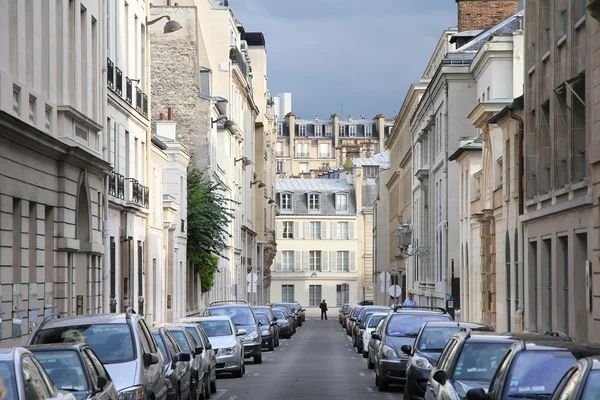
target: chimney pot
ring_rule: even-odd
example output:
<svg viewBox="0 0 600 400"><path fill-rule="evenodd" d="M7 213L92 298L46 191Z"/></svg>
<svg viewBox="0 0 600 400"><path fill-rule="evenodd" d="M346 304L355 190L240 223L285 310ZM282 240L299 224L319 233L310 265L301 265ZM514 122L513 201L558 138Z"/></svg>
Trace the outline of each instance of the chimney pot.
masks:
<svg viewBox="0 0 600 400"><path fill-rule="evenodd" d="M173 120L173 107L168 107L168 120Z"/></svg>
<svg viewBox="0 0 600 400"><path fill-rule="evenodd" d="M165 118L165 113L162 112L159 114L159 118L160 120L164 120Z"/></svg>

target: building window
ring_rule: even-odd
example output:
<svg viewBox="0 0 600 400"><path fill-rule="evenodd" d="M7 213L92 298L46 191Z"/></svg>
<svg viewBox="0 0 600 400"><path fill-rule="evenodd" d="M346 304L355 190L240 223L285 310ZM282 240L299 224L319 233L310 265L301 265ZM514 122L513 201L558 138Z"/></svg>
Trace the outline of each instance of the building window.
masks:
<svg viewBox="0 0 600 400"><path fill-rule="evenodd" d="M315 135L315 136L320 137L324 136L323 135L323 125L314 125Z"/></svg>
<svg viewBox="0 0 600 400"><path fill-rule="evenodd" d="M332 135L333 137L333 125L325 125L325 136L331 137Z"/></svg>
<svg viewBox="0 0 600 400"><path fill-rule="evenodd" d="M290 272L293 271L294 259L294 252L292 251L282 251L282 271Z"/></svg>
<svg viewBox="0 0 600 400"><path fill-rule="evenodd" d="M375 143L374 146L374 154L379 154L380 152L380 147L379 143Z"/></svg>
<svg viewBox="0 0 600 400"><path fill-rule="evenodd" d="M330 153L329 149L330 144L328 143L320 143L319 146L319 157L322 158L328 158L330 157Z"/></svg>
<svg viewBox="0 0 600 400"><path fill-rule="evenodd" d="M315 307L319 306L319 305L321 301L322 286L320 285L310 285L309 288L309 306Z"/></svg>
<svg viewBox="0 0 600 400"><path fill-rule="evenodd" d="M286 193L281 195L281 206L282 210L292 210L292 194Z"/></svg>
<svg viewBox="0 0 600 400"><path fill-rule="evenodd" d="M298 136L305 137L306 137L306 125L298 125Z"/></svg>
<svg viewBox="0 0 600 400"><path fill-rule="evenodd" d="M283 143L281 142L277 142L276 145L276 156L280 156L278 157L284 156Z"/></svg>
<svg viewBox="0 0 600 400"><path fill-rule="evenodd" d="M349 272L349 251L338 251L337 254L337 271L345 272Z"/></svg>
<svg viewBox="0 0 600 400"><path fill-rule="evenodd" d="M297 152L296 156L299 158L308 158L309 156L309 143L297 143Z"/></svg>
<svg viewBox="0 0 600 400"><path fill-rule="evenodd" d="M282 161L278 161L276 164L276 172L278 173L282 173L284 169L284 163Z"/></svg>
<svg viewBox="0 0 600 400"><path fill-rule="evenodd" d="M341 307L345 304L349 303L349 285L347 284L339 284L341 285L336 285L336 305L337 307Z"/></svg>
<svg viewBox="0 0 600 400"><path fill-rule="evenodd" d="M339 128L339 136L344 137L345 135L345 125L340 125Z"/></svg>
<svg viewBox="0 0 600 400"><path fill-rule="evenodd" d="M284 221L283 224L283 239L294 239L294 222L290 221Z"/></svg>
<svg viewBox="0 0 600 400"><path fill-rule="evenodd" d="M320 209L320 195L318 194L309 194L309 211L319 211Z"/></svg>
<svg viewBox="0 0 600 400"><path fill-rule="evenodd" d="M346 194L336 194L336 211L347 211L348 209L348 195Z"/></svg>
<svg viewBox="0 0 600 400"><path fill-rule="evenodd" d="M309 265L310 271L321 271L321 267L322 253L321 251L310 251L309 254Z"/></svg>
<svg viewBox="0 0 600 400"><path fill-rule="evenodd" d="M377 166L365 166L363 167L364 173L364 177L367 178L377 178L379 170L379 167Z"/></svg>
<svg viewBox="0 0 600 400"><path fill-rule="evenodd" d="M211 96L212 91L211 90L211 81L212 71L208 68L204 67L200 67L200 92L205 95L207 96Z"/></svg>
<svg viewBox="0 0 600 400"><path fill-rule="evenodd" d="M349 225L348 222L338 222L337 225L337 238L340 239L349 239L348 229Z"/></svg>
<svg viewBox="0 0 600 400"><path fill-rule="evenodd" d="M278 136L283 136L283 125L282 123L278 123L277 126L277 132Z"/></svg>
<svg viewBox="0 0 600 400"><path fill-rule="evenodd" d="M369 137L368 138L372 137L372 125L365 125L364 128L365 133L365 137Z"/></svg>
<svg viewBox="0 0 600 400"><path fill-rule="evenodd" d="M293 303L294 301L294 285L282 285L282 302L285 303Z"/></svg>
<svg viewBox="0 0 600 400"><path fill-rule="evenodd" d="M309 235L310 239L321 239L321 222L319 222L311 221L309 227Z"/></svg>
<svg viewBox="0 0 600 400"><path fill-rule="evenodd" d="M299 164L300 169L300 173L308 173L309 171L308 163L304 162L303 162Z"/></svg>
<svg viewBox="0 0 600 400"><path fill-rule="evenodd" d="M349 129L349 135L350 137L354 137L356 136L356 132L357 132L356 126L350 126L348 127Z"/></svg>

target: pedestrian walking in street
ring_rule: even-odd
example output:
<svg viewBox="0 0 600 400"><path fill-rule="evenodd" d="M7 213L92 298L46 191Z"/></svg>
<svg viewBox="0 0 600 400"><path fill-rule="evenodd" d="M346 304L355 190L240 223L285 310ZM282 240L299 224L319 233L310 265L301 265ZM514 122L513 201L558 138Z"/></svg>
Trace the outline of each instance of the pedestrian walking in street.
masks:
<svg viewBox="0 0 600 400"><path fill-rule="evenodd" d="M327 312L328 308L325 300L323 298L322 302L319 307L320 307L321 311L321 320L325 319L326 321L327 319Z"/></svg>
<svg viewBox="0 0 600 400"><path fill-rule="evenodd" d="M416 301L413 299L413 295L412 293L408 293L406 298L403 304L406 307L416 307L417 305Z"/></svg>

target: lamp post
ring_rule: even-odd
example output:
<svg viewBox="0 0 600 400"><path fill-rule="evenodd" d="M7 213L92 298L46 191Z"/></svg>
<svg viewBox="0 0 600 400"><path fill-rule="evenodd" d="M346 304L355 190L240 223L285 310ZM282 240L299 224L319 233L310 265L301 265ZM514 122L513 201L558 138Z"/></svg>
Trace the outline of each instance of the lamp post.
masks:
<svg viewBox="0 0 600 400"><path fill-rule="evenodd" d="M408 248L411 245L413 228L407 223L403 223L397 228L396 235L396 243L398 248L400 252L401 257L406 258L414 256L423 256L427 254L428 250L426 246L418 246L414 248L409 253Z"/></svg>

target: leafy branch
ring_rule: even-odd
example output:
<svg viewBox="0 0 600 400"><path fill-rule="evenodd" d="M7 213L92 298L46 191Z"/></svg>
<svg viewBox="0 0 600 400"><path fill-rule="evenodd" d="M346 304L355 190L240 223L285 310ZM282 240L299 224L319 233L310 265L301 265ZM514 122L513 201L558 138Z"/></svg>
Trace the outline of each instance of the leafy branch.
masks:
<svg viewBox="0 0 600 400"><path fill-rule="evenodd" d="M222 252L228 248L228 239L231 235L227 232L227 227L233 216L229 211L227 204L228 200L219 192L220 185L207 179L191 161L188 168L187 184L188 206L188 229L187 252L188 257L201 279L201 289L203 293L208 291L213 287L215 275L218 271L219 258L223 257Z"/></svg>

